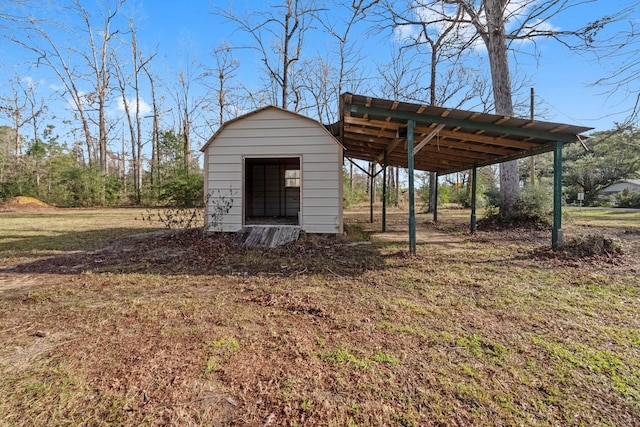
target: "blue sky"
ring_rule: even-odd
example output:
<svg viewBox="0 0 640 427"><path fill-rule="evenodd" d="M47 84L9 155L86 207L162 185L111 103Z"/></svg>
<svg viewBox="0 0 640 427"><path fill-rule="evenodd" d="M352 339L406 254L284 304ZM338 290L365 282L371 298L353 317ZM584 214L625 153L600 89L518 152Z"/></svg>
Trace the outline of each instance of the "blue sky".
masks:
<svg viewBox="0 0 640 427"><path fill-rule="evenodd" d="M519 74L525 74L536 92L536 110L544 113L543 120L571 123L606 130L623 121L634 100L624 92L602 95L608 89L589 86L596 80L615 72L619 65L610 61L596 62L591 55L574 53L554 41L542 40L535 45L540 56L535 58L530 54L534 44L519 45L522 51L510 65ZM226 8L230 3L238 13L251 12L261 8L268 8L269 2L250 0L230 2L226 0L192 0L183 2L160 0L129 0L126 7L134 9L140 49L149 52L157 50L158 56L154 61L154 69L166 81L170 80L186 62L195 61L205 67L214 65L210 52L222 42L227 41L238 47L249 44L251 40L232 23L213 13L216 7ZM372 96L380 96L374 91L379 85L372 77L388 60L389 53L400 47L391 31L365 32L372 24L360 22L353 37L361 57L358 64L362 74L371 79ZM0 46L0 61L5 90L7 80L18 76L40 82L43 89L56 86L55 77L44 68L23 65L34 59L12 45L2 42ZM614 2L599 0L574 9L549 23L555 28L564 29L574 27L576 22L587 22L612 12L629 1ZM236 78L246 87L260 87L263 74L259 57L252 50L240 49L234 52L240 64ZM320 31L309 33L305 47L310 52L324 56L332 55L328 40ZM101 1L82 1L89 11L96 12ZM339 20L341 14L331 9L332 18ZM150 104L150 95L144 94L143 99ZM119 110L114 101L114 115ZM611 30L615 33L622 26Z"/></svg>

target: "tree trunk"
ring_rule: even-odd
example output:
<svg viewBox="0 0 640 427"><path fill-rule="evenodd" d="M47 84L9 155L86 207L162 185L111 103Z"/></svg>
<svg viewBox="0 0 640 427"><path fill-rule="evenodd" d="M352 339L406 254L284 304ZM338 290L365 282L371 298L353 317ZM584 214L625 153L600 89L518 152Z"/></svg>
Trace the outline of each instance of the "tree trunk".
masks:
<svg viewBox="0 0 640 427"><path fill-rule="evenodd" d="M290 43L289 28L290 22L292 15L291 6L292 8L291 0L287 0L287 13L285 17L284 28L283 51L283 58L282 85L282 92L281 96L282 96L281 104L283 109L287 109L288 84L289 51L289 41Z"/></svg>
<svg viewBox="0 0 640 427"><path fill-rule="evenodd" d="M136 32L133 26L133 23L130 23L132 57L134 68L134 84L136 108L135 113L136 143L135 150L137 151L135 157L136 161L135 168L137 172L135 179L136 200L137 204L141 204L142 194L142 178L143 174L142 165L142 151L143 147L140 105L141 98L140 93L140 88L139 75L142 67L139 65L140 61L138 56Z"/></svg>
<svg viewBox="0 0 640 427"><path fill-rule="evenodd" d="M152 142L151 165L151 185L153 189L154 183L160 182L160 176L159 131L159 112L155 90L155 81L145 62L142 67L148 77L151 92L153 121L152 128ZM154 173L155 175L155 181L154 178Z"/></svg>
<svg viewBox="0 0 640 427"><path fill-rule="evenodd" d="M353 179L353 163L350 162L349 176L349 180L350 190L352 193L354 188Z"/></svg>
<svg viewBox="0 0 640 427"><path fill-rule="evenodd" d="M190 122L189 113L185 105L184 115L185 113L185 118L183 124L183 136L184 144L183 148L184 162L184 170L187 177L189 175L190 153Z"/></svg>
<svg viewBox="0 0 640 427"><path fill-rule="evenodd" d="M398 207L399 203L400 192L399 189L399 172L400 168L396 166L395 171L395 180L396 184L395 191L395 206Z"/></svg>
<svg viewBox="0 0 640 427"><path fill-rule="evenodd" d="M437 176L437 172L429 172L429 198L428 213L431 213L435 211L437 202L436 197L436 192L438 183Z"/></svg>
<svg viewBox="0 0 640 427"><path fill-rule="evenodd" d="M501 0L484 0L487 23L487 32L483 36L488 51L491 73L494 98L496 114L513 117L513 109L508 56L506 41L504 21ZM500 164L500 195L501 199L500 214L501 218L509 218L517 215L520 196L518 165L517 161L511 161Z"/></svg>

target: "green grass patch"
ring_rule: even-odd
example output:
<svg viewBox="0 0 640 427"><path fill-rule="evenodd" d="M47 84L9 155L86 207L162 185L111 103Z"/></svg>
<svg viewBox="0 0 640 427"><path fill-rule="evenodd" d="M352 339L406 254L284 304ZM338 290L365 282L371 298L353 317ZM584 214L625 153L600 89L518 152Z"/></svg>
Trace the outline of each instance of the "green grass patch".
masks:
<svg viewBox="0 0 640 427"><path fill-rule="evenodd" d="M582 210L574 207L565 207L564 210L570 223L594 226L621 227L637 227L640 220L640 211L636 210L635 211L623 209L609 208L583 208Z"/></svg>
<svg viewBox="0 0 640 427"><path fill-rule="evenodd" d="M319 355L320 359L331 364L351 366L360 369L369 369L375 364L382 364L390 366L396 366L402 363L401 359L390 353L382 351L369 356L360 351L355 352L355 354L343 348L339 348L330 352L320 352Z"/></svg>

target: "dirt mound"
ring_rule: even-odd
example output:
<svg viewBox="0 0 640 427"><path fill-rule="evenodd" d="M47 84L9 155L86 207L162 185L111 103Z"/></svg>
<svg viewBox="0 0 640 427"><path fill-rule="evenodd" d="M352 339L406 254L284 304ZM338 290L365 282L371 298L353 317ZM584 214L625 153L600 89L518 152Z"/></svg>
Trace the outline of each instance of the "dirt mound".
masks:
<svg viewBox="0 0 640 427"><path fill-rule="evenodd" d="M33 197L17 196L2 204L0 204L0 211L17 212L42 211L52 210L56 208L52 206Z"/></svg>

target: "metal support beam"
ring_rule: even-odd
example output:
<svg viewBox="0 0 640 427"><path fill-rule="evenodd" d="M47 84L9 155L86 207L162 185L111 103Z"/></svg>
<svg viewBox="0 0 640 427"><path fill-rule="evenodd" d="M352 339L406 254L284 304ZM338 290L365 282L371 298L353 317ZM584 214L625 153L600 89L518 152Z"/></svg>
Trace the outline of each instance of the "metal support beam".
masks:
<svg viewBox="0 0 640 427"><path fill-rule="evenodd" d="M437 215L438 209L438 199L439 179L440 174L436 174L435 187L435 192L434 194L435 200L433 212L433 221L436 222L438 221L438 213Z"/></svg>
<svg viewBox="0 0 640 427"><path fill-rule="evenodd" d="M475 234L477 229L476 214L476 207L477 201L476 197L477 193L477 168L475 165L472 169L472 180L471 185L472 183L471 194L471 211L470 228L471 234Z"/></svg>
<svg viewBox="0 0 640 427"><path fill-rule="evenodd" d="M385 168L381 168L379 171L375 172L375 163L371 163L371 170L366 170L355 162L349 157L345 157L351 164L355 166L368 176L370 181L370 190L369 188L370 196L370 223L374 223L374 209L373 207L375 199L374 190L375 187L374 182L375 177L384 171L386 173ZM386 158L385 163L386 165Z"/></svg>
<svg viewBox="0 0 640 427"><path fill-rule="evenodd" d="M386 232L386 216L387 194L387 150L384 151L383 166L383 177L382 200L382 232Z"/></svg>
<svg viewBox="0 0 640 427"><path fill-rule="evenodd" d="M375 185L374 180L375 176L374 174L375 168L375 164L371 162L371 171L369 175L370 177L369 182L370 180L370 187L369 191L370 195L370 223L374 223L374 218L373 207L375 199L375 193L374 195Z"/></svg>
<svg viewBox="0 0 640 427"><path fill-rule="evenodd" d="M355 162L351 158L347 157L345 157L351 164L355 166L368 176L370 175L370 171L365 170L365 169Z"/></svg>
<svg viewBox="0 0 640 427"><path fill-rule="evenodd" d="M411 254L416 254L416 227L414 191L414 134L415 120L408 120L407 125L407 141L408 163L408 181L409 203L409 250Z"/></svg>
<svg viewBox="0 0 640 427"><path fill-rule="evenodd" d="M562 216L562 150L563 146L562 142L554 142L554 198L553 219L552 242L552 249L556 251L560 250L563 245Z"/></svg>

